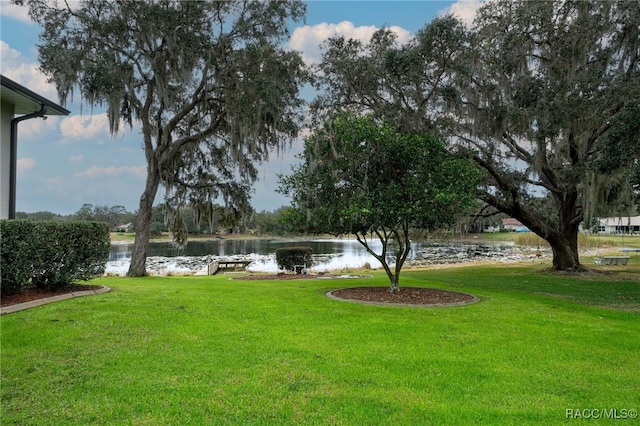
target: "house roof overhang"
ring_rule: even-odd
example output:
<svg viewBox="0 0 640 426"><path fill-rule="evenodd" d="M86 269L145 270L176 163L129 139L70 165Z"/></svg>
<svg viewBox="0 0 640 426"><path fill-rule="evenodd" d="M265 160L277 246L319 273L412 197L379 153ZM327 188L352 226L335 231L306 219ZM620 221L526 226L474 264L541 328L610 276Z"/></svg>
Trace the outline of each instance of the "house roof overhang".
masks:
<svg viewBox="0 0 640 426"><path fill-rule="evenodd" d="M69 115L70 111L63 107L28 89L3 75L0 75L0 100L5 104L12 105L13 109L12 113L14 117L11 119L9 149L9 181L8 208L6 212L3 207L2 216L6 213L8 219L15 219L16 201L17 152L17 137L18 123L30 119L39 117ZM6 142L2 141L3 147ZM5 175L3 171L3 180Z"/></svg>
<svg viewBox="0 0 640 426"><path fill-rule="evenodd" d="M47 107L45 115L49 116L60 115L69 115L70 111L17 83L3 75L0 76L1 84L0 98L4 102L6 102L15 106L14 114L29 114L34 112L40 110L43 105Z"/></svg>

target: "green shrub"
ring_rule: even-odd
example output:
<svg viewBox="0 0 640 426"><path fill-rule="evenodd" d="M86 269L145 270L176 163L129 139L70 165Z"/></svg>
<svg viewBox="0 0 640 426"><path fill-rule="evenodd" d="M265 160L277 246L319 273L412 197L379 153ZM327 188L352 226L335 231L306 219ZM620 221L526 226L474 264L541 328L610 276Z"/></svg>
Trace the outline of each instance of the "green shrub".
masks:
<svg viewBox="0 0 640 426"><path fill-rule="evenodd" d="M34 276L32 282L39 287L51 289L59 288L78 280L87 280L103 274L109 254L110 244L110 237L108 224L99 222L70 222L58 223L46 222L39 233L40 240L37 261L41 266Z"/></svg>
<svg viewBox="0 0 640 426"><path fill-rule="evenodd" d="M34 222L23 220L2 220L0 223L0 293L3 295L8 295L20 292L29 282L33 274L33 260L35 257L35 250L37 246L33 244L34 232Z"/></svg>
<svg viewBox="0 0 640 426"><path fill-rule="evenodd" d="M296 266L302 265L305 269L312 265L312 257L311 257L313 250L309 247L286 247L276 250L276 261L279 268L285 270L294 271L298 273L302 271L296 270Z"/></svg>
<svg viewBox="0 0 640 426"><path fill-rule="evenodd" d="M107 223L89 222L37 222L8 220L0 222L2 234L2 245L1 290L2 294L14 294L30 283L42 288L53 289L60 288L79 280L86 280L103 274L108 259L110 243L109 230Z"/></svg>

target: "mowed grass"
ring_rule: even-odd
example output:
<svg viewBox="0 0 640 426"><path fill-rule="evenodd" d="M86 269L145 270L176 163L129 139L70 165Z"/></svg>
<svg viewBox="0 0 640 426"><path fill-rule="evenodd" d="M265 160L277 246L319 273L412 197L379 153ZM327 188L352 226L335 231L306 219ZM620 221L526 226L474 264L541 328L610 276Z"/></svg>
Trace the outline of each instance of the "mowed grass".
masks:
<svg viewBox="0 0 640 426"><path fill-rule="evenodd" d="M566 410L585 409L640 410L640 257L633 257L627 267L609 267L610 275L577 276L542 273L539 266L475 266L405 271L400 285L433 287L473 293L482 302L464 307L431 309L364 305L332 300L324 295L330 289L352 286L388 285L385 275L374 271L372 278L335 280L242 281L219 277L189 277L105 278L94 281L114 288L111 293L59 302L1 317L2 425L239 425L306 424L328 425L507 424L558 424L566 422Z"/></svg>

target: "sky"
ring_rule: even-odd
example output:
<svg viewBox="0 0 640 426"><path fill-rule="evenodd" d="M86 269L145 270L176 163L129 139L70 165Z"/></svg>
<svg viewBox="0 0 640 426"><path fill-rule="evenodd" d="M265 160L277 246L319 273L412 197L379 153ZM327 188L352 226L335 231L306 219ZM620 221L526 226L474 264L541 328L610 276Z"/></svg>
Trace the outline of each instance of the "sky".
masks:
<svg viewBox="0 0 640 426"><path fill-rule="evenodd" d="M21 122L18 129L18 165L16 211L21 212L48 211L65 215L75 213L85 204L116 206L121 205L131 212L137 210L140 196L144 190L146 166L139 127L128 128L123 125L119 134L110 137L105 108L86 104L77 96L67 101L66 108L72 112L66 117L50 117L46 120L34 119ZM399 42L405 42L435 17L452 13L469 23L482 0L434 1L316 1L308 1L306 22L290 27L291 37L286 47L301 52L306 63L318 62L321 56L320 43L336 34L367 41L376 29L387 26L397 33ZM7 0L0 0L0 73L52 101L60 103L54 85L46 82L47 78L39 72L37 45L41 27L30 21L25 8L13 5ZM290 148L279 154L273 153L268 161L260 166L259 179L254 186L252 205L256 211L271 211L289 204L289 200L276 192L279 174L289 174L292 166L299 161L296 156L302 149L302 139L297 139ZM314 93L304 93L305 100L311 101ZM161 203L163 198L159 192L155 204Z"/></svg>

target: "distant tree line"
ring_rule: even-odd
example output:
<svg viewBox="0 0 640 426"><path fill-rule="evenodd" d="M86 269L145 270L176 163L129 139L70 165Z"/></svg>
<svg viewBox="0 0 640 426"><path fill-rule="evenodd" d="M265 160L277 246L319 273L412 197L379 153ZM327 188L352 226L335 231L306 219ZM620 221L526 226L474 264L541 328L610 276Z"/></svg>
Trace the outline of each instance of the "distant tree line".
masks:
<svg viewBox="0 0 640 426"><path fill-rule="evenodd" d="M290 213L290 207L283 206L273 211L266 211L254 212L246 216L235 218L225 213L224 207L217 207L212 224L197 220L196 209L190 206L181 207L181 215L185 226L189 234L196 235L207 233L248 233L254 235L284 235L296 232L284 219ZM48 211L42 211L30 213L24 212L16 212L16 218L37 221L52 221L56 222L71 221L90 221L107 223L111 231L131 232L135 227L137 216L137 211L131 212L121 205L110 206L106 205L83 204L79 210L72 214L64 215ZM151 234L157 237L163 233L171 231L171 216L166 214L164 205L157 205L153 207L151 221ZM119 228L130 223L129 229Z"/></svg>
<svg viewBox="0 0 640 426"><path fill-rule="evenodd" d="M131 223L135 217L135 213L128 212L124 206L118 205L115 206L103 205L83 204L79 210L72 214L64 215L47 211L41 211L32 213L20 212L16 212L16 219L23 219L35 221L84 221L103 222L108 224L110 229L113 230L117 227L124 224Z"/></svg>

